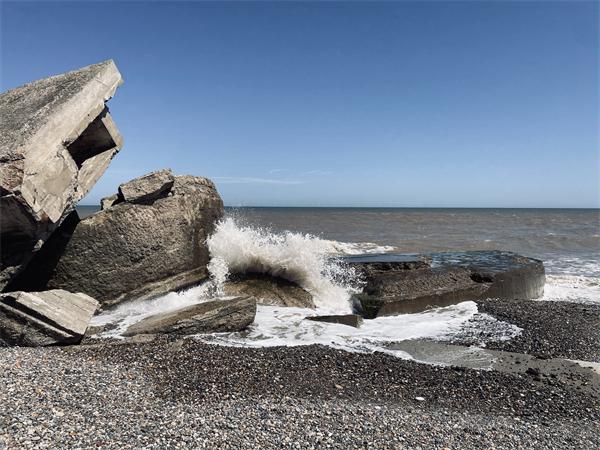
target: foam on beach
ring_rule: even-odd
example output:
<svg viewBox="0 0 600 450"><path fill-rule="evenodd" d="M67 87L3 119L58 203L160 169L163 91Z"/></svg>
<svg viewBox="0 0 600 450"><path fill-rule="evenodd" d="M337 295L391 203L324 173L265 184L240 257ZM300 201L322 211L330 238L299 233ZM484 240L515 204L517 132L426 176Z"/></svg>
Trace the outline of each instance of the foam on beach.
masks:
<svg viewBox="0 0 600 450"><path fill-rule="evenodd" d="M200 337L201 339L224 345L266 346L323 344L354 351L387 351L385 343L406 339L442 337L457 330L477 312L476 303L470 302L420 313L378 318L366 321L357 329L348 326L307 321L305 317L320 314L346 314L351 312L350 296L361 289L361 281L353 270L331 256L372 252L379 253L386 249L371 243L353 244L326 240L307 234L289 232L277 233L265 228L241 224L233 218L227 218L218 224L214 233L207 241L211 256L209 267L210 280L199 286L180 292L173 292L150 301L136 301L123 304L94 318L93 325L117 323L117 327L107 332L105 336L117 337L130 325L147 316L222 297L222 286L230 274L256 272L281 277L297 283L313 295L317 309L264 306L258 306L255 322L247 331L240 333L213 334Z"/></svg>
<svg viewBox="0 0 600 450"><path fill-rule="evenodd" d="M386 343L408 339L426 338L441 339L449 337L468 326L467 322L481 318L474 301L414 314L409 314L366 320L359 330L347 326L306 321L305 317L318 314L346 314L351 312L350 296L361 289L361 281L353 270L331 256L385 251L389 249L370 243L344 243L324 239L308 234L289 232L276 233L267 228L244 224L241 220L230 217L220 222L207 242L211 256L209 267L210 279L201 285L181 292L173 292L150 301L136 301L123 304L94 318L93 326L117 322L117 326L103 335L118 337L130 325L150 315L170 311L216 298L224 298L222 286L230 275L250 272L267 274L284 278L297 283L313 295L317 310L309 309L259 306L255 322L245 332L205 335L199 339L225 345L261 346L322 344L353 351L388 351ZM556 273L555 262L550 261L544 300L583 302L600 302L600 282L594 262L585 262L586 275L577 274L578 262L574 262L574 273ZM515 326L496 326L483 327L494 332L498 340L510 339L520 332Z"/></svg>

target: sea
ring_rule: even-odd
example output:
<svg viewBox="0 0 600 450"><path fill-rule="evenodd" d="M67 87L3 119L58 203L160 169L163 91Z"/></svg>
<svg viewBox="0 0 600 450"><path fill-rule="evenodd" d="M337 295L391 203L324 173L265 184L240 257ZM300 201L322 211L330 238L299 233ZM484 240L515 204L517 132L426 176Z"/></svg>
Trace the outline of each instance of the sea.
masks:
<svg viewBox="0 0 600 450"><path fill-rule="evenodd" d="M220 286L231 272L260 271L292 279L312 293L319 313L350 313L349 297L362 287L355 274L331 257L335 255L396 252L417 253L470 250L504 250L543 260L546 270L545 296L539 301L559 301L600 304L600 209L384 208L295 208L243 207L226 209L225 216L207 242L211 253L211 280L199 286L145 302L131 302L94 318L94 324L119 323L108 334L116 338L131 324L145 317L221 296ZM305 316L315 314L314 310L265 306L259 306L254 324L246 332L199 336L198 339L222 345L260 346L321 344L352 351L386 351L405 358L409 355L389 349L389 343L410 339L448 339L477 314L479 324L487 323L498 339L511 339L521 331L518 327L479 313L475 302L467 301L460 304L421 313L379 318L367 321L358 329L342 325L326 324L304 320ZM83 206L77 210L82 217L98 211L97 207Z"/></svg>

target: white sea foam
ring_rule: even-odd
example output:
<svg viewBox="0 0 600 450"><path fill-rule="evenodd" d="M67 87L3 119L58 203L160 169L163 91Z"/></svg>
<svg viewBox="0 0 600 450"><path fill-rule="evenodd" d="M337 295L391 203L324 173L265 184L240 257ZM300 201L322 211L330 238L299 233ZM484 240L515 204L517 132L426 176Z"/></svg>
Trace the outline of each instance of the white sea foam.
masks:
<svg viewBox="0 0 600 450"><path fill-rule="evenodd" d="M213 334L196 336L200 340L218 344L251 347L292 346L320 344L355 352L366 352L381 351L395 354L402 357L409 358L406 353L388 348L385 344L403 340L425 338L441 338L457 332L477 311L476 303L470 301L448 307L429 310L421 313L382 317L365 321L359 329L344 325L317 322L306 320L307 316L316 315L312 309L265 306L258 306L255 322L246 331L237 333Z"/></svg>
<svg viewBox="0 0 600 450"><path fill-rule="evenodd" d="M247 273L251 272L269 274L295 282L312 294L315 303L321 310L333 312L350 312L349 297L360 288L360 283L353 271L342 263L331 259L332 254L340 253L343 248L339 243L322 239L306 234L287 232L278 234L264 228L239 225L233 218L227 218L218 224L214 234L206 241L212 258L208 267L218 291L229 274Z"/></svg>
<svg viewBox="0 0 600 450"><path fill-rule="evenodd" d="M600 304L600 277L577 275L546 275L546 283L542 300L575 302L582 303L593 303Z"/></svg>

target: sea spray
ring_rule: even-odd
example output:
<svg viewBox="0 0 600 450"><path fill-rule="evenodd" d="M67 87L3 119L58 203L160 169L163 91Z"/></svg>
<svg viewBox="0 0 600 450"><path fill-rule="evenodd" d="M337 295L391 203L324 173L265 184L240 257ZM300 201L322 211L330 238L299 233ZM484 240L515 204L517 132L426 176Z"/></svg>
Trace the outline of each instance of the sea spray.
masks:
<svg viewBox="0 0 600 450"><path fill-rule="evenodd" d="M222 293L222 285L230 274L259 273L280 277L296 283L313 295L314 302L319 309L331 312L348 312L350 308L349 300L352 293L356 292L361 288L361 283L355 271L338 259L332 258L333 254L339 253L339 244L307 234L288 232L276 233L266 228L238 224L238 220L227 218L217 224L214 234L208 238L207 243L211 257L208 268L217 293Z"/></svg>
<svg viewBox="0 0 600 450"><path fill-rule="evenodd" d="M210 280L202 284L182 292L173 292L154 300L124 304L95 318L94 325L113 323L118 325L104 335L118 337L130 325L149 315L172 310L218 297L223 298L223 286L229 275L245 273L262 273L284 278L298 284L312 294L318 310L288 307L258 306L255 322L243 333L219 333L196 336L201 340L223 345L264 346L283 345L287 346L321 344L358 352L383 351L406 357L403 352L389 350L386 343L406 339L443 337L455 332L478 311L475 302L465 302L451 307L436 309L417 314L383 317L367 321L358 329L342 325L328 324L305 320L308 315L327 313L348 313L350 309L349 296L361 289L360 279L354 271L335 256L357 253L380 252L385 249L374 244L362 243L342 243L323 239L307 234L288 232L277 233L267 228L244 224L242 220L229 217L218 223L214 233L206 240L212 258L209 264Z"/></svg>

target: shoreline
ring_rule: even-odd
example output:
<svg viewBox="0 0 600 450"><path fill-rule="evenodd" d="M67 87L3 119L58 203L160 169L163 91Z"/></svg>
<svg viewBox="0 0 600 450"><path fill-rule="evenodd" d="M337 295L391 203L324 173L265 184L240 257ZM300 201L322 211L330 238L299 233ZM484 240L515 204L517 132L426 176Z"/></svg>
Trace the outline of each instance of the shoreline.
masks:
<svg viewBox="0 0 600 450"><path fill-rule="evenodd" d="M600 410L600 386L595 380L572 380L523 374L427 365L381 353L361 354L320 346L253 348L216 346L191 339L174 339L161 335L150 342L98 343L69 347L0 349L0 398L2 402L0 442L11 448L49 445L146 447L153 448L196 446L214 448L297 448L314 447L353 448L436 448L512 446L570 448L600 447ZM541 332L544 322L536 323L523 316L529 327L524 334ZM524 302L519 311L534 311L548 302ZM573 333L583 332L583 327L575 327ZM546 324L547 334L554 324Z"/></svg>

